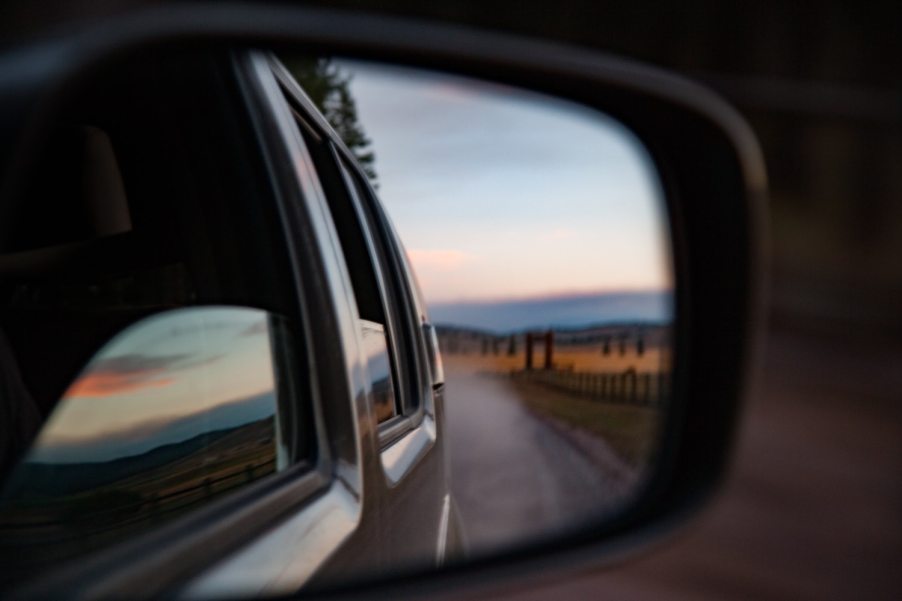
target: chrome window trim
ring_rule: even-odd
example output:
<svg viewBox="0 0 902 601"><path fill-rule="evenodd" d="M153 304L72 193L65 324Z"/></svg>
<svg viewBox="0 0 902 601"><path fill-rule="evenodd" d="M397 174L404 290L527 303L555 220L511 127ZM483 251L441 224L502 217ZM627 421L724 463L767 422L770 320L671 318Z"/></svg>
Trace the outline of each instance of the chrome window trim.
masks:
<svg viewBox="0 0 902 601"><path fill-rule="evenodd" d="M417 464L426 455L436 442L437 434L435 421L433 415L426 415L419 425L409 431L401 438L383 450L380 454L381 465L384 472L387 484L391 487L397 485Z"/></svg>
<svg viewBox="0 0 902 601"><path fill-rule="evenodd" d="M396 378L396 393L401 401L399 416L378 425L380 447L387 448L419 426L427 413L426 408L432 386L421 377L425 349L421 331L407 323L411 313L419 313L420 309L409 281L409 268L401 254L400 242L371 185L360 173L352 153L334 133L331 127L275 54L267 53L266 58L277 81L304 113L305 117L326 136L343 179L350 177L353 181L345 181L364 233L366 246L375 259L374 267L386 316L386 325ZM401 313L401 328L410 329L411 347L408 354L416 366L413 370L401 366L398 360L401 354L397 336L402 335L392 322L389 313ZM386 255L384 261L398 263L401 269L400 289L394 292L376 248L375 236L380 236ZM404 382L405 376L412 377L416 384L410 392ZM372 220L364 213L367 207L373 214ZM410 304L410 311L397 305Z"/></svg>
<svg viewBox="0 0 902 601"><path fill-rule="evenodd" d="M446 560L449 535L449 531L451 508L451 493L444 495L443 499L439 525L439 533L436 550L436 565L443 565Z"/></svg>

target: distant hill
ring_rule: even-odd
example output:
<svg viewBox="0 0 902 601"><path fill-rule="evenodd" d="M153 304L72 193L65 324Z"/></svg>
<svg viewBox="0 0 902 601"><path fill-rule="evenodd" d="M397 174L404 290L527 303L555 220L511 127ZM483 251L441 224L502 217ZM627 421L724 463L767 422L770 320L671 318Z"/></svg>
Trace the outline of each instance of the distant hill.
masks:
<svg viewBox="0 0 902 601"><path fill-rule="evenodd" d="M86 463L107 461L122 457L134 456L159 447L188 440L200 433L229 429L274 415L276 408L276 398L272 390L257 395L225 402L216 406L180 416L164 419L154 419L118 430L104 433L90 439L55 443L50 442L34 447L28 461L48 463Z"/></svg>
<svg viewBox="0 0 902 601"><path fill-rule="evenodd" d="M265 436L272 436L273 418L268 418L234 427L202 433L182 442L163 445L140 454L101 462L65 463L24 462L15 473L8 488L15 498L30 494L56 496L97 488L114 482L159 468L190 457L197 453L213 453L221 446L217 444L230 435L241 433L243 438ZM233 436L228 442L229 446L237 445L240 441Z"/></svg>
<svg viewBox="0 0 902 601"><path fill-rule="evenodd" d="M510 333L530 329L547 329L568 330L602 326L606 324L625 323L666 324L672 320L673 310L672 294L668 292L625 292L570 295L528 299L430 304L429 310L432 323L495 333Z"/></svg>
<svg viewBox="0 0 902 601"><path fill-rule="evenodd" d="M672 343L672 324L652 324L645 322L616 322L600 325L594 324L579 328L550 328L555 332L554 344L558 347L597 345L608 343L615 345L622 341L630 345L636 344L636 339L641 338L647 348L651 347L668 346ZM535 342L540 346L544 344L543 329L530 329L500 334L492 331L459 326L438 325L436 329L443 352L455 353L481 352L486 341L496 339L507 343L512 335L517 341L517 345L524 343L527 331L539 335Z"/></svg>

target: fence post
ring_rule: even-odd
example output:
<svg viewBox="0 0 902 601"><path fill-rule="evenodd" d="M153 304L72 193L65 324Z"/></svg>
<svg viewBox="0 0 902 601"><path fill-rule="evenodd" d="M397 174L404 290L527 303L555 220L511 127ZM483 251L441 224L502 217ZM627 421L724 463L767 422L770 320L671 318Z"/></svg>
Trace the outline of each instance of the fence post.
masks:
<svg viewBox="0 0 902 601"><path fill-rule="evenodd" d="M638 388L637 375L634 368L629 368L624 373L625 400L631 403L636 404L638 397Z"/></svg>
<svg viewBox="0 0 902 601"><path fill-rule="evenodd" d="M516 336L512 333L509 338L507 353L508 356L516 356Z"/></svg>
<svg viewBox="0 0 902 601"><path fill-rule="evenodd" d="M553 369L554 336L552 329L545 332L545 358L544 367L547 371Z"/></svg>

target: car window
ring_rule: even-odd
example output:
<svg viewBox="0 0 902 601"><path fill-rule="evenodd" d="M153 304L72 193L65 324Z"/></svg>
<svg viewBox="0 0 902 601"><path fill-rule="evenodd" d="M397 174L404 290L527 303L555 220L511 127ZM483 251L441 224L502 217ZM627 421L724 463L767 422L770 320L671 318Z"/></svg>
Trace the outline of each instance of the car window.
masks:
<svg viewBox="0 0 902 601"><path fill-rule="evenodd" d="M405 361L401 363L401 373L407 393L404 398L403 412L407 415L414 415L420 407L418 402L420 381L417 354L416 334L411 325L417 321L410 309L409 272L405 271L398 251L397 240L392 237L391 227L371 189L351 166L345 158L341 157L340 161L345 183L361 207L380 251L379 255L383 271L386 275L386 286L389 290L397 336L400 341Z"/></svg>
<svg viewBox="0 0 902 601"><path fill-rule="evenodd" d="M0 580L16 580L30 572L156 530L275 473L313 460L309 396L295 348L301 337L298 304L276 210L266 190L265 170L241 124L233 89L217 74L221 64L206 56L177 65L150 60L95 87L67 107L23 191L15 236L0 252L0 376L0 455L6 477L0 496ZM48 220L43 216L58 212L71 218Z"/></svg>
<svg viewBox="0 0 902 601"><path fill-rule="evenodd" d="M304 115L300 107L289 97L296 123L317 170L316 176L325 193L333 223L336 229L344 258L347 265L360 320L358 327L370 373L373 409L378 423L384 425L405 414L405 390L395 384L405 376L404 355L407 351L399 335L400 326L390 281L388 264L385 258L385 250L371 231L371 225L352 172L353 168L339 160L337 151L324 134L318 131Z"/></svg>

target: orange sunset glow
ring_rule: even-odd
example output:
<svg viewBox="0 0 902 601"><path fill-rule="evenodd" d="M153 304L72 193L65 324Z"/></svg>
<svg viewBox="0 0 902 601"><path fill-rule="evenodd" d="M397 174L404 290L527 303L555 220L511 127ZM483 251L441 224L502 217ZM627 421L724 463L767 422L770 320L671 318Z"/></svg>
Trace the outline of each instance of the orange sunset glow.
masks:
<svg viewBox="0 0 902 601"><path fill-rule="evenodd" d="M69 388L63 398L107 397L135 392L146 389L157 388L168 386L174 382L173 378L148 379L163 372L158 369L156 372L144 374L140 377L136 377L132 374L98 373L87 373L75 381Z"/></svg>

